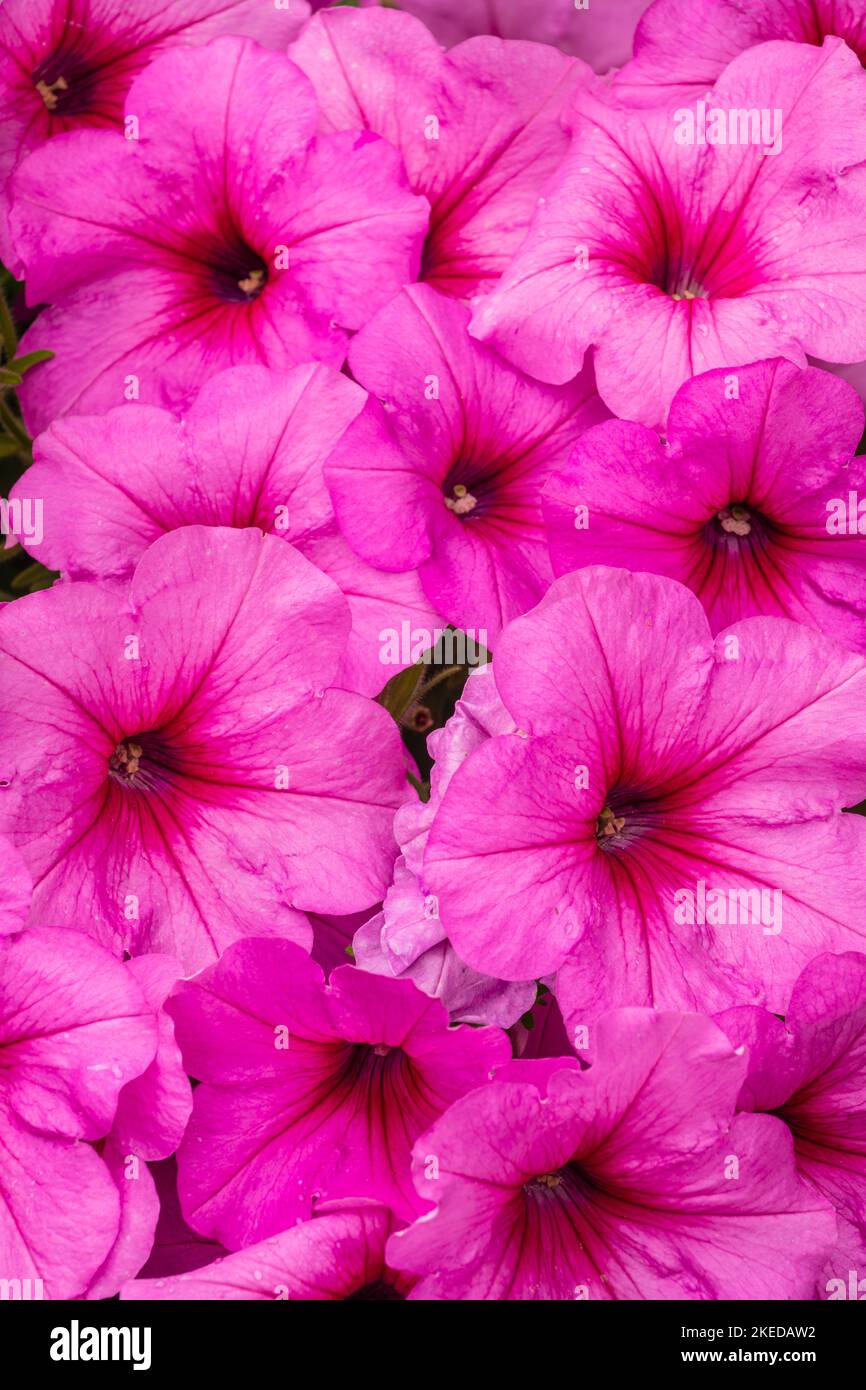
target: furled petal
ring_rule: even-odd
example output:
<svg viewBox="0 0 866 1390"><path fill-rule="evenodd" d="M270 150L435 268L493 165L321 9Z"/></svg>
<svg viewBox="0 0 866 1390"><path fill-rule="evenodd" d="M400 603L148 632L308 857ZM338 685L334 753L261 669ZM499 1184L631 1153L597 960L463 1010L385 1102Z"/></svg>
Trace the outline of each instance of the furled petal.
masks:
<svg viewBox="0 0 866 1390"><path fill-rule="evenodd" d="M125 1282L136 1276L145 1264L152 1250L159 1211L159 1202L153 1179L146 1164L125 1153L115 1140L110 1140L102 1152L102 1158L115 1183L120 1203L119 1227L116 1239L105 1260L88 1285L85 1296L92 1300L114 1297Z"/></svg>
<svg viewBox="0 0 866 1390"><path fill-rule="evenodd" d="M136 1280L123 1287L121 1298L135 1300L316 1300L397 1301L405 1297L414 1280L387 1268L384 1245L394 1226L392 1214L378 1203L336 1203L324 1214L195 1271L172 1278Z"/></svg>

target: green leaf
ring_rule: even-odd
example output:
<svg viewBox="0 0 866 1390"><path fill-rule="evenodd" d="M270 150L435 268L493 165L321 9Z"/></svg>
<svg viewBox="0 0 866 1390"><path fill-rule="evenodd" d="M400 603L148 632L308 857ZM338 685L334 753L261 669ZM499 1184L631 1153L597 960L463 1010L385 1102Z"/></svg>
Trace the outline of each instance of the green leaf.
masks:
<svg viewBox="0 0 866 1390"><path fill-rule="evenodd" d="M418 794L420 800L424 803L428 802L430 797L430 786L428 782L423 782L409 771L407 778L409 782Z"/></svg>
<svg viewBox="0 0 866 1390"><path fill-rule="evenodd" d="M38 562L34 562L11 579L10 587L14 593L19 594L31 593L50 588L59 577L59 573L50 571Z"/></svg>
<svg viewBox="0 0 866 1390"><path fill-rule="evenodd" d="M23 378L21 374L13 370L9 367L0 367L0 386L15 388L22 384Z"/></svg>
<svg viewBox="0 0 866 1390"><path fill-rule="evenodd" d="M424 667L419 663L404 670L394 677L386 686L379 697L380 702L398 722L411 704L419 689L423 678Z"/></svg>
<svg viewBox="0 0 866 1390"><path fill-rule="evenodd" d="M53 359L55 355L51 350L37 350L17 357L8 364L8 369L15 371L22 375L35 365Z"/></svg>

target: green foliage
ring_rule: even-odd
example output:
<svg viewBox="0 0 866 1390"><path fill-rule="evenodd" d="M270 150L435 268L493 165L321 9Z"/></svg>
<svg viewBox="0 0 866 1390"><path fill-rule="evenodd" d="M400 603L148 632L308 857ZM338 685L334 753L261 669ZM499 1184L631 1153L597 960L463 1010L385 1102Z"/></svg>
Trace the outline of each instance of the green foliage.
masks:
<svg viewBox="0 0 866 1390"><path fill-rule="evenodd" d="M11 488L24 474L32 462L32 446L15 393L29 371L53 357L53 353L43 350L18 355L18 328L16 322L16 307L21 301L21 285L0 265L0 494L7 498ZM19 545L0 550L0 602L9 602L23 595L50 587L58 576L28 556Z"/></svg>

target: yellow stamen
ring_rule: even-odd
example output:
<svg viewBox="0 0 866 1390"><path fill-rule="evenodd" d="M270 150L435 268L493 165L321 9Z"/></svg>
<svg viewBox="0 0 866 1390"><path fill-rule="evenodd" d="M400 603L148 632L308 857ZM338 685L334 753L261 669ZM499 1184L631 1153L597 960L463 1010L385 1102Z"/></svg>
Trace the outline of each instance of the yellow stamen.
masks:
<svg viewBox="0 0 866 1390"><path fill-rule="evenodd" d="M610 807L605 807L597 819L597 828L596 833L598 838L612 838L622 830L626 822L624 817L617 816Z"/></svg>
<svg viewBox="0 0 866 1390"><path fill-rule="evenodd" d="M109 764L110 770L122 778L129 779L133 777L138 773L143 752L143 747L135 742L120 742L111 757Z"/></svg>
<svg viewBox="0 0 866 1390"><path fill-rule="evenodd" d="M477 500L463 484L456 484L453 489L453 498L445 498L446 507L457 515L467 515L477 506Z"/></svg>
<svg viewBox="0 0 866 1390"><path fill-rule="evenodd" d="M58 93L68 91L68 84L64 76L59 76L53 83L49 84L41 80L36 83L36 89L42 98L48 111L55 111L59 100Z"/></svg>
<svg viewBox="0 0 866 1390"><path fill-rule="evenodd" d="M254 269L244 278L238 281L238 286L247 295L251 296L259 292L264 284L264 272L260 269Z"/></svg>
<svg viewBox="0 0 866 1390"><path fill-rule="evenodd" d="M725 508L718 512L717 517L723 532L741 537L749 535L751 531L751 520L749 511L741 505L735 505Z"/></svg>

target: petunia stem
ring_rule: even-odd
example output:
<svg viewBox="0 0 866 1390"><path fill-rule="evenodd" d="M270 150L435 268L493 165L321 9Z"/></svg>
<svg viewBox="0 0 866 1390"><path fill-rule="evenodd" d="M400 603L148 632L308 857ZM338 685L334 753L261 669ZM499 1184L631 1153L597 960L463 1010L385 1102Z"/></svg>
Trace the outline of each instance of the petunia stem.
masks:
<svg viewBox="0 0 866 1390"><path fill-rule="evenodd" d="M0 399L0 422L8 434L26 451L30 449L31 442L25 430L4 401Z"/></svg>
<svg viewBox="0 0 866 1390"><path fill-rule="evenodd" d="M15 359L18 345L18 336L9 306L4 295L0 291L0 336L4 345L6 361L11 362Z"/></svg>
<svg viewBox="0 0 866 1390"><path fill-rule="evenodd" d="M420 687L416 695L416 700L419 700L428 693L436 686L455 674L463 670L462 666L457 665L446 668L438 673Z"/></svg>

